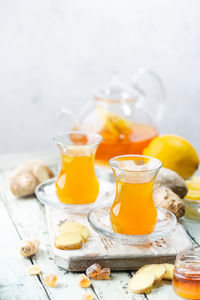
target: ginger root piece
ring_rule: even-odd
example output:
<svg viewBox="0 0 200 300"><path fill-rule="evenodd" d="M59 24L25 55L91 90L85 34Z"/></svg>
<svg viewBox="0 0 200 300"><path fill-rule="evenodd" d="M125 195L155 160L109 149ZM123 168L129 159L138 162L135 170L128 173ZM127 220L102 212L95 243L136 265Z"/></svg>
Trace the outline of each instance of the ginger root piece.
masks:
<svg viewBox="0 0 200 300"><path fill-rule="evenodd" d="M47 274L44 279L44 284L45 282L46 286L51 287L56 287L57 283L57 275L53 274Z"/></svg>
<svg viewBox="0 0 200 300"><path fill-rule="evenodd" d="M77 279L77 281L80 287L84 288L88 288L91 284L91 282L89 278L83 273L79 275Z"/></svg>
<svg viewBox="0 0 200 300"><path fill-rule="evenodd" d="M30 266L29 266L27 270L30 276L31 275L39 275L41 273L41 269L39 265L32 265Z"/></svg>
<svg viewBox="0 0 200 300"><path fill-rule="evenodd" d="M170 189L181 198L184 198L186 195L188 191L186 184L183 178L177 173L169 169L165 168L161 168L156 177L154 185L154 190L158 189L159 187L164 186L168 187Z"/></svg>
<svg viewBox="0 0 200 300"><path fill-rule="evenodd" d="M21 255L25 257L29 257L36 253L37 252L40 245L40 241L36 239L30 239L28 240L23 240L21 243L20 248L19 250Z"/></svg>
<svg viewBox="0 0 200 300"><path fill-rule="evenodd" d="M166 274L166 269L164 265L162 264L153 264L149 265L146 265L142 267L138 270L136 274L140 274L144 273L149 272L154 275L154 283L157 282L158 282L163 279L165 274Z"/></svg>
<svg viewBox="0 0 200 300"><path fill-rule="evenodd" d="M33 168L33 173L38 180L39 182L40 183L54 177L55 176L51 169L45 164L41 161L38 161Z"/></svg>
<svg viewBox="0 0 200 300"><path fill-rule="evenodd" d="M145 272L137 273L133 276L128 285L128 288L132 293L139 294L147 292L151 289L155 280L155 276L153 272L147 272L147 271Z"/></svg>
<svg viewBox="0 0 200 300"><path fill-rule="evenodd" d="M89 229L84 225L80 223L76 222L64 222L64 223L60 225L59 229L60 233L67 233L72 232L81 234L83 237L84 242L86 242L88 239L90 234L89 233Z"/></svg>
<svg viewBox="0 0 200 300"><path fill-rule="evenodd" d="M24 174L17 175L14 177L10 178L10 191L17 197L22 197L34 194L35 189L38 184L38 181L34 175L28 173L24 173Z"/></svg>
<svg viewBox="0 0 200 300"><path fill-rule="evenodd" d="M102 268L100 272L101 273L97 275L95 279L100 280L107 280L111 279L110 274L110 268Z"/></svg>
<svg viewBox="0 0 200 300"><path fill-rule="evenodd" d="M163 278L164 279L168 280L172 280L173 279L174 265L172 264L166 263L164 264L163 264L166 269L166 272Z"/></svg>
<svg viewBox="0 0 200 300"><path fill-rule="evenodd" d="M92 293L88 292L83 294L82 295L82 299L85 300L94 300L94 295Z"/></svg>
<svg viewBox="0 0 200 300"><path fill-rule="evenodd" d="M185 212L185 205L182 199L170 189L168 187L162 186L161 187L153 191L153 197L155 205L169 210L174 213L177 218L184 216Z"/></svg>
<svg viewBox="0 0 200 300"><path fill-rule="evenodd" d="M27 161L20 166L14 169L11 174L9 179L11 192L17 197L23 197L28 196L34 194L35 189L37 185L45 180L49 179L53 177L54 177L54 173L51 171L49 167L40 160L29 160L31 161Z"/></svg>
<svg viewBox="0 0 200 300"><path fill-rule="evenodd" d="M56 237L54 241L55 247L61 250L70 250L79 249L82 247L83 243L83 237L80 233L70 232L69 233L65 233L61 234L60 235Z"/></svg>
<svg viewBox="0 0 200 300"><path fill-rule="evenodd" d="M101 266L98 264L96 263L92 265L86 269L86 275L91 278L96 278L99 274L100 276L101 270Z"/></svg>

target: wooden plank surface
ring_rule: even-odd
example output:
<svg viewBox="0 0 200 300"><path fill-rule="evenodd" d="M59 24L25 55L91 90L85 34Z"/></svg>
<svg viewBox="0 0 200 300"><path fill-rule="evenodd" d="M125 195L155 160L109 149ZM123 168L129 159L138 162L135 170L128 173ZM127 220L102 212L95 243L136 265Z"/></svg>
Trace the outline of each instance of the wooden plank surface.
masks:
<svg viewBox="0 0 200 300"><path fill-rule="evenodd" d="M136 270L140 267L146 264L157 263L174 263L176 255L181 251L188 247L191 247L191 242L182 225L177 223L174 229L165 237L148 245L133 246L131 245L123 245L99 235L90 227L87 218L87 214L70 213L66 211L55 209L51 207L46 207L46 212L49 228L50 237L54 256L54 260L58 266L71 271L84 271L91 265L96 262L105 267L109 267L113 270ZM81 249L64 251L65 250L60 250L54 247L54 239L59 233L59 225L66 221L75 221L85 225L90 229L90 236L88 240Z"/></svg>
<svg viewBox="0 0 200 300"><path fill-rule="evenodd" d="M21 296L23 295L25 299L29 300L35 297L39 300L44 299L48 299L48 295L47 295L45 290L39 282L37 277L33 277L27 276L26 268L31 264L31 259L24 260L17 252L17 246L20 241L20 236L17 231L2 201L0 201L0 209L1 213L0 222L0 228L1 226L0 235L1 244L0 251L0 266L1 270L0 275L0 299L7 299L11 300L22 299Z"/></svg>
<svg viewBox="0 0 200 300"><path fill-rule="evenodd" d="M44 208L33 196L25 199L17 199L10 194L7 183L7 177L12 167L27 159L38 157L53 165L58 162L58 158L56 154L52 153L41 153L43 154L7 155L0 156L0 170L2 170L0 174L0 224L1 228L0 235L0 267L2 271L0 273L0 300L33 300L37 299L60 300L70 299L77 300L82 299L83 289L79 288L76 281L77 277L77 273L71 273L56 267L53 261ZM174 293L170 284L163 284L158 289L154 289L150 295L132 295L128 293L126 287L133 273L127 272L113 272L113 279L109 281L92 281L92 286L89 290L95 295L95 299L110 300L127 300L125 299L140 300L146 299L153 300L175 300L180 299ZM20 240L30 236L34 236L39 238L41 242L41 246L37 255L30 259L26 259L20 256L17 248ZM189 222L183 222L194 241L195 245L200 244L200 224ZM50 272L57 273L59 280L57 288L47 288L44 284L43 280L45 275ZM42 275L34 277L28 275L26 268L33 263L39 264L42 269Z"/></svg>
<svg viewBox="0 0 200 300"><path fill-rule="evenodd" d="M37 237L41 242L40 250L37 255L30 259L25 259L21 258L26 264L28 260L33 264L39 264L42 270L42 274L40 277L36 278L39 286L45 290L48 296L48 299L64 299L64 295L68 294L75 299L81 299L81 295L82 291L76 283L76 279L77 275L70 273L66 276L66 272L57 268L53 262L53 260L51 252L51 248L49 242L44 209L36 199L35 197L31 197L23 199L17 199L13 196L9 192L6 187L6 180L3 186L3 191L1 193L2 200L5 206L14 225L17 229L17 231L21 239L24 239L28 237ZM58 285L59 284L58 288L54 288L56 289L46 287L44 283L44 275L50 273L56 273L59 279ZM17 243L14 243L15 250L18 255L17 250ZM30 277L27 273L26 277L31 279L34 277Z"/></svg>

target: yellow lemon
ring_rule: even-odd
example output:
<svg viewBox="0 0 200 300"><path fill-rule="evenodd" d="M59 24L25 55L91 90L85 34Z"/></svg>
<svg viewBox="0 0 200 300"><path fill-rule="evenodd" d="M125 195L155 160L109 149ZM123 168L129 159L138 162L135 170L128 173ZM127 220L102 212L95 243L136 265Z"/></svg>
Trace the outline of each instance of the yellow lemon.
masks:
<svg viewBox="0 0 200 300"><path fill-rule="evenodd" d="M195 177L193 176L190 180L186 180L185 182L188 188L188 192L186 196L187 199L200 201L200 177Z"/></svg>
<svg viewBox="0 0 200 300"><path fill-rule="evenodd" d="M143 154L145 155L152 156L158 159L163 163L163 167L168 168L176 172L181 176L186 179L193 175L198 167L199 163L199 159L196 151L192 145L185 139L179 136L175 135L162 135L153 139L145 149L144 148Z"/></svg>

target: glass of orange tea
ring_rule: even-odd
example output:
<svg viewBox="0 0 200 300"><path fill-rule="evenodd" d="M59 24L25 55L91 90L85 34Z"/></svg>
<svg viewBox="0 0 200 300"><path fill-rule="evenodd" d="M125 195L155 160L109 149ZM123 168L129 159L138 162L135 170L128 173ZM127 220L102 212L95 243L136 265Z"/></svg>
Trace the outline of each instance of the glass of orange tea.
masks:
<svg viewBox="0 0 200 300"><path fill-rule="evenodd" d="M155 178L162 165L160 161L154 158L141 155L123 155L112 158L109 162L114 174L116 182L116 195L110 211L110 218L113 230L117 233L131 235L142 235L151 234L155 227L157 219L157 211L153 201L153 186Z"/></svg>
<svg viewBox="0 0 200 300"><path fill-rule="evenodd" d="M102 139L100 135L92 133L77 131L72 131L60 134L54 138L54 140L58 146L61 154L61 165L60 172L57 179L56 184L56 192L57 196L62 203L71 204L87 204L94 203L98 197L99 191L99 183L95 171L94 159L97 148Z"/></svg>

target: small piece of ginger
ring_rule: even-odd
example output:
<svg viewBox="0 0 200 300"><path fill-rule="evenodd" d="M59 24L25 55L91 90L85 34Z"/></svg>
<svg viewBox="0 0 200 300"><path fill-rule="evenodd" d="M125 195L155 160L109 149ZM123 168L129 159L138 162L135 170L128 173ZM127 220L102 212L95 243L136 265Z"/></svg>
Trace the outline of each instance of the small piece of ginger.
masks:
<svg viewBox="0 0 200 300"><path fill-rule="evenodd" d="M64 233L69 233L69 232L81 234L83 238L84 243L85 242L88 240L90 233L89 234L89 229L84 225L78 222L64 222L61 226L60 224L59 230L61 234Z"/></svg>
<svg viewBox="0 0 200 300"><path fill-rule="evenodd" d="M55 238L54 244L57 249L64 250L70 250L79 249L82 247L83 243L83 237L81 234L73 232L66 232L61 234Z"/></svg>
<svg viewBox="0 0 200 300"><path fill-rule="evenodd" d="M40 245L40 241L37 239L33 238L29 238L29 239L21 241L21 244L19 250L21 255L25 257L29 257L36 253L37 252Z"/></svg>
<svg viewBox="0 0 200 300"><path fill-rule="evenodd" d="M150 272L150 273L154 274L155 278L155 282L157 282L161 281L164 277L166 273L166 269L164 264L151 264L149 265L145 265L138 270L137 273L137 274L146 272Z"/></svg>
<svg viewBox="0 0 200 300"><path fill-rule="evenodd" d="M164 264L163 264L166 269L166 272L163 278L163 279L167 280L171 280L173 279L174 265L172 264L166 263Z"/></svg>
<svg viewBox="0 0 200 300"><path fill-rule="evenodd" d="M39 265L32 265L30 266L29 266L27 270L30 276L31 275L39 275L41 273L41 269Z"/></svg>
<svg viewBox="0 0 200 300"><path fill-rule="evenodd" d="M128 285L128 289L133 293L137 294L141 294L144 293L149 292L149 289L151 289L154 283L155 279L155 278L154 274L150 272L140 272L142 273L137 273L133 276Z"/></svg>

